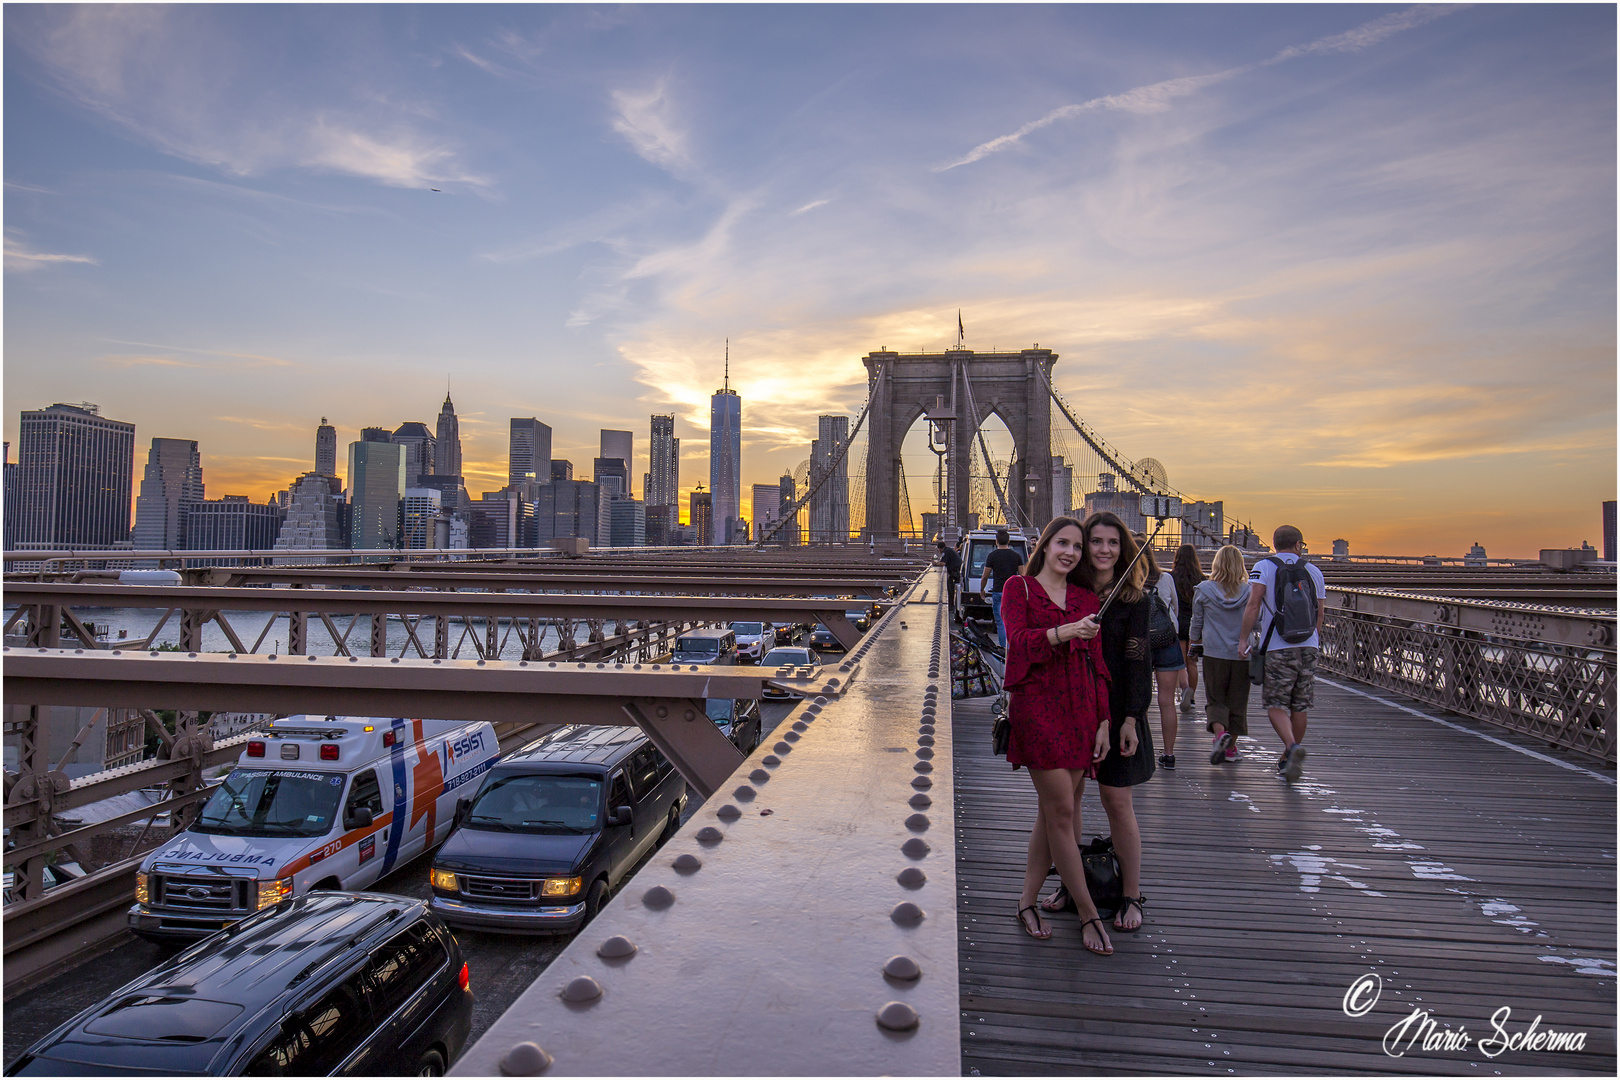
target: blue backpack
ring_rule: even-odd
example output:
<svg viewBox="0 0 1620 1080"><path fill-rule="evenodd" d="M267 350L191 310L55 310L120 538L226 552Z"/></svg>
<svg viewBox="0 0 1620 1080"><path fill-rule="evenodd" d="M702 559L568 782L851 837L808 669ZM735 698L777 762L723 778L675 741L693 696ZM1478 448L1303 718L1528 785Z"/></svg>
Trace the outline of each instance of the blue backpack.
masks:
<svg viewBox="0 0 1620 1080"><path fill-rule="evenodd" d="M1302 556L1290 564L1275 556L1268 556L1266 560L1276 565L1273 601L1274 616L1271 629L1287 644L1299 644L1308 640L1316 631L1318 604L1314 580L1309 571L1309 565Z"/></svg>

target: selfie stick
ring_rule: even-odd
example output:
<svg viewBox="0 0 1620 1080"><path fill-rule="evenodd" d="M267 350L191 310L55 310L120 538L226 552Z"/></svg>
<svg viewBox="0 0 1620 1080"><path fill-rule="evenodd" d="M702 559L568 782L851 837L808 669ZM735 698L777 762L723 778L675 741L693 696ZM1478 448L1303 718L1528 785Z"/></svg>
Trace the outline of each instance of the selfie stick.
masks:
<svg viewBox="0 0 1620 1080"><path fill-rule="evenodd" d="M1137 560L1139 560L1161 531L1166 518L1160 517L1157 525L1151 537L1139 547L1138 551L1132 561L1125 569L1124 573L1116 576L1115 585L1106 601L1102 605L1096 617L1099 624L1118 592L1118 584L1128 578Z"/></svg>

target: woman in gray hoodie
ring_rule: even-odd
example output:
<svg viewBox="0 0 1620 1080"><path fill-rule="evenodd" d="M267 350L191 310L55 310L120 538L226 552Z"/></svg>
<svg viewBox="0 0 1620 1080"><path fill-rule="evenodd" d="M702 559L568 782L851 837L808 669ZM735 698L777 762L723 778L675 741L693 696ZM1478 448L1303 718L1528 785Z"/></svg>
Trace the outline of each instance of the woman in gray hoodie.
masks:
<svg viewBox="0 0 1620 1080"><path fill-rule="evenodd" d="M1246 713L1250 687L1248 661L1239 657L1238 650L1242 619L1249 595L1247 572L1241 550L1230 544L1221 548L1214 558L1210 577L1195 586L1189 635L1192 649L1203 649L1207 723L1215 738L1209 759L1212 765L1237 758L1236 736L1248 734Z"/></svg>

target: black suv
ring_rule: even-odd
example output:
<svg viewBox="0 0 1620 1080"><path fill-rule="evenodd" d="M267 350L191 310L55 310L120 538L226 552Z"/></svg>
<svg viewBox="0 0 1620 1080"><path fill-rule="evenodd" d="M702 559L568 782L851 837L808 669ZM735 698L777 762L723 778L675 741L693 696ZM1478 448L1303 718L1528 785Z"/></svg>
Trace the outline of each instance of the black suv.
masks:
<svg viewBox="0 0 1620 1080"><path fill-rule="evenodd" d="M435 855L431 869L432 909L452 925L520 933L569 933L593 918L620 883L655 844L677 832L687 795L685 780L637 727L568 725L502 758L487 774L475 796L458 801L454 829Z"/></svg>
<svg viewBox="0 0 1620 1080"><path fill-rule="evenodd" d="M452 933L418 900L368 893L318 892L278 903L198 943L83 1012L31 1047L7 1071L7 1075L442 1075L470 1035L473 1005L468 970Z"/></svg>

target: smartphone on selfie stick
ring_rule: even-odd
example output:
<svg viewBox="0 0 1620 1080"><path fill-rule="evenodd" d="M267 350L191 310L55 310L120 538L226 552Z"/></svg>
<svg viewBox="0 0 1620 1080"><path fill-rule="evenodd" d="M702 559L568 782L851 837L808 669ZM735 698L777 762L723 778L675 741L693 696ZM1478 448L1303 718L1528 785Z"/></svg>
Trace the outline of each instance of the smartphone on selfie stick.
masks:
<svg viewBox="0 0 1620 1080"><path fill-rule="evenodd" d="M1158 522L1151 536L1141 545L1131 563L1127 565L1122 573L1116 573L1116 582L1128 578L1135 565L1162 530L1165 520L1181 517L1181 501L1179 497L1156 495L1143 495L1140 499L1139 512L1146 518L1154 518ZM1118 593L1117 584L1095 617L1099 624Z"/></svg>

